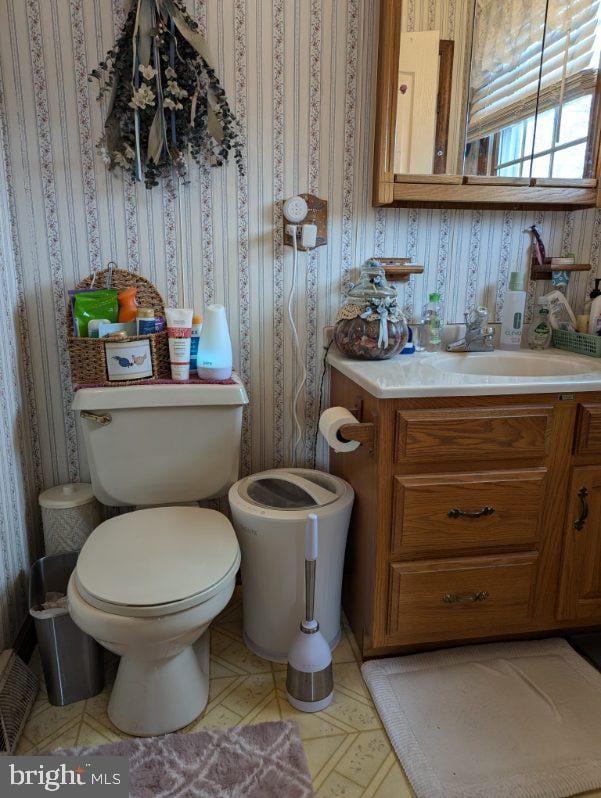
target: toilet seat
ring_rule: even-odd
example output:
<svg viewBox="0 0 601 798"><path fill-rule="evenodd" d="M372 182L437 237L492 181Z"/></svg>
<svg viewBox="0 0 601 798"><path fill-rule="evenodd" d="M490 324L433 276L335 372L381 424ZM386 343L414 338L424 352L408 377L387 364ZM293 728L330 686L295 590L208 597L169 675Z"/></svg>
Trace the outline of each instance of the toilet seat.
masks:
<svg viewBox="0 0 601 798"><path fill-rule="evenodd" d="M205 602L230 583L240 564L240 551L233 527L224 515L215 511L196 507L158 507L126 513L106 521L94 530L81 550L74 576L78 591L89 604L111 614L135 617L156 617L185 610Z"/></svg>

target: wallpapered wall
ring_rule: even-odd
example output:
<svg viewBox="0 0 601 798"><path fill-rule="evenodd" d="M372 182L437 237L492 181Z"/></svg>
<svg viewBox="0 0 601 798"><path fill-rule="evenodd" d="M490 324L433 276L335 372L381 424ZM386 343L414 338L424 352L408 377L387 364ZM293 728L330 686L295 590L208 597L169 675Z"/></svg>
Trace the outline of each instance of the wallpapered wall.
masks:
<svg viewBox="0 0 601 798"><path fill-rule="evenodd" d="M579 259L599 261L600 212L548 213L371 209L370 174L378 0L188 0L209 39L215 63L248 140L243 178L233 166L219 170L192 168L191 183L172 193L166 186L149 192L107 172L93 145L102 131L102 113L87 75L109 48L124 17L123 0L0 0L0 78L2 86L0 124L5 133L5 162L12 206L12 258L3 264L3 275L16 273L15 285L2 290L3 313L13 320L22 290L20 359L25 365L24 379L17 385L14 349L2 349L2 379L8 382L9 411L2 427L2 491L20 482L22 469L15 451L24 449L24 436L15 435L15 418L27 419L30 453L27 475L33 489L87 476L73 413L64 324L65 292L93 268L112 260L153 280L170 304L202 305L215 301L226 304L239 370L251 396L242 445L242 467L245 472L287 463L291 429L290 400L297 371L284 314L291 273L290 253L282 247L280 199L307 190L329 199L329 245L301 259L296 311L309 375L303 412L310 433L315 424L323 326L334 319L342 291L359 264L371 255L410 255L427 271L400 291L408 314L420 309L429 291L441 290L447 319L455 322L474 301L486 303L495 317L500 313L509 270L525 266L529 241L522 231L527 224L539 223L551 253L575 251ZM11 604L13 584L22 568L27 549L26 489L14 488L3 515L4 601ZM440 28L445 36L453 35L458 1L409 0L405 6L406 29ZM578 277L570 289L572 296L583 297L588 277ZM307 434L307 459L313 438Z"/></svg>
<svg viewBox="0 0 601 798"><path fill-rule="evenodd" d="M0 421L0 649L12 641L26 612L27 578L28 567L39 540L39 528L36 507L38 476L37 464L32 457L31 433L35 433L35 424L27 398L31 375L21 361L22 345L26 344L27 323L23 313L23 290L20 272L16 269L9 221L11 198L4 160L0 159L0 394L2 405ZM0 125L0 153L4 140L4 129Z"/></svg>

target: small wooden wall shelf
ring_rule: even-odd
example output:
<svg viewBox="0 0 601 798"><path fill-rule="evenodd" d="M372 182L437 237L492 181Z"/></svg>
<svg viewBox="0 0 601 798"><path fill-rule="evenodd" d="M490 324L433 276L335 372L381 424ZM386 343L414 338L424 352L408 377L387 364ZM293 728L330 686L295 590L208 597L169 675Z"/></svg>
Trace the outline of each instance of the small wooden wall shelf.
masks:
<svg viewBox="0 0 601 798"><path fill-rule="evenodd" d="M422 274L424 271L424 266L411 263L411 258L372 258L385 268L386 278L389 282L407 282L412 274Z"/></svg>
<svg viewBox="0 0 601 798"><path fill-rule="evenodd" d="M554 272L562 271L573 272L584 272L592 270L591 264L577 264L577 263L566 265L551 265L551 258L548 257L544 259L545 267L541 267L537 261L533 258L531 262L530 279L535 281L542 280L551 280Z"/></svg>

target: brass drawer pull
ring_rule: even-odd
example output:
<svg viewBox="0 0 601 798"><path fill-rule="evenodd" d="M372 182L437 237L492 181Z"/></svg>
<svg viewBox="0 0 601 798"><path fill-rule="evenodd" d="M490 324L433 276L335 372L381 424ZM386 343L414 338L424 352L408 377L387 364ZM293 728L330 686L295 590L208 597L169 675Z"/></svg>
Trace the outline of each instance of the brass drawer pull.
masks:
<svg viewBox="0 0 601 798"><path fill-rule="evenodd" d="M451 604L469 604L481 602L488 598L489 594L486 590L469 594L454 594L448 593L443 595L442 600L444 603Z"/></svg>
<svg viewBox="0 0 601 798"><path fill-rule="evenodd" d="M582 531L586 523L589 512L588 502L587 501L588 491L586 487L582 487L578 492L578 497L581 503L581 512L579 517L574 522L574 528L578 531Z"/></svg>
<svg viewBox="0 0 601 798"><path fill-rule="evenodd" d="M448 511L447 515L451 518L466 517L471 518L475 518L491 516L495 511L494 507L489 506L485 506L480 510L472 512L462 510L458 508L454 508Z"/></svg>

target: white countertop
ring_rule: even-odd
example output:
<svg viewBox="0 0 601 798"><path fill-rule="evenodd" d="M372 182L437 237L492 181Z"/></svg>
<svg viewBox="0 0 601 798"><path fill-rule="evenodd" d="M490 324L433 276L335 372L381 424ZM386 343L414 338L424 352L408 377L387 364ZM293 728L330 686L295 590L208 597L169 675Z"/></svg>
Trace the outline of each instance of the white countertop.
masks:
<svg viewBox="0 0 601 798"><path fill-rule="evenodd" d="M573 354L555 349L536 352L525 350L515 353L497 350L493 353L417 353L413 355L397 356L389 360L375 361L354 360L344 356L333 344L327 358L329 364L375 397L383 399L429 397L581 392L601 390L601 359ZM452 369L478 370L483 359L490 370L503 371L508 364L518 364L518 371L522 368L524 373L519 376L508 376L472 373L456 373ZM551 375L532 376L528 369L559 372Z"/></svg>

